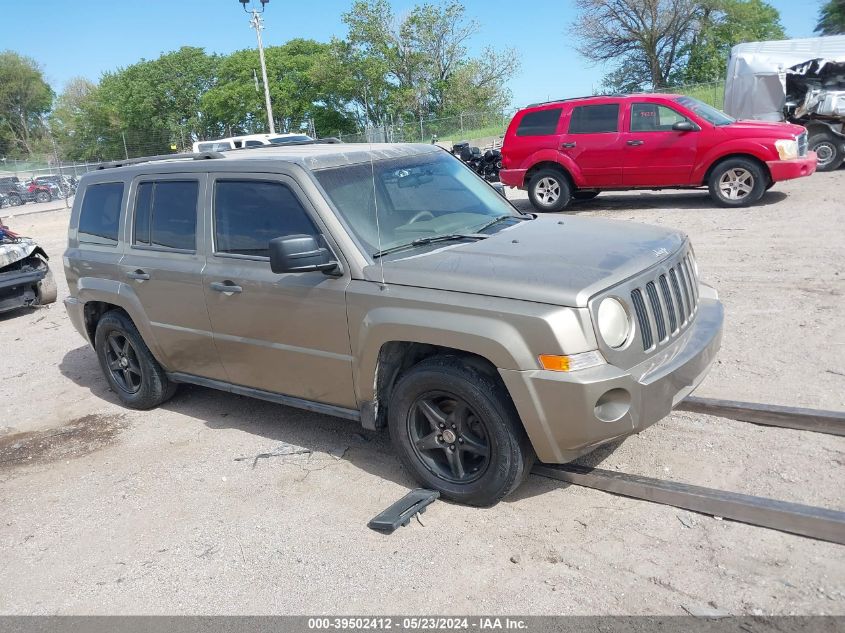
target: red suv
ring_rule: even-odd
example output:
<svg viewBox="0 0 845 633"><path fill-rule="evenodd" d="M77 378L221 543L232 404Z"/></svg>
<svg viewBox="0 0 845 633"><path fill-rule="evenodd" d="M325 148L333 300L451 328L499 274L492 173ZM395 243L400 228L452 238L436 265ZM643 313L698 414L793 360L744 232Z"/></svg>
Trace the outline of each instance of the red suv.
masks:
<svg viewBox="0 0 845 633"><path fill-rule="evenodd" d="M709 187L712 198L721 205L735 207L753 204L776 182L812 174L816 169L816 155L807 151L807 133L803 127L791 124L756 121L738 121L718 110L691 97L676 95L603 96L556 101L531 106L515 114L504 139L501 180L504 184L528 190L532 204L539 211L560 211L573 199L590 199L607 190Z"/></svg>

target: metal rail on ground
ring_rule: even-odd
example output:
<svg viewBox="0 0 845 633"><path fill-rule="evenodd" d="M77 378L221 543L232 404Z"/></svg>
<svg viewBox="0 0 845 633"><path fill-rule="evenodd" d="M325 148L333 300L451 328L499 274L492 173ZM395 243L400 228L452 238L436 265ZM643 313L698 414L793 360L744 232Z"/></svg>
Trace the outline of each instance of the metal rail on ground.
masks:
<svg viewBox="0 0 845 633"><path fill-rule="evenodd" d="M539 464L532 469L533 474L603 491L725 518L744 523L845 545L845 512L691 485L641 476L573 465L553 465Z"/></svg>
<svg viewBox="0 0 845 633"><path fill-rule="evenodd" d="M841 436L845 436L845 412L830 411L714 399L690 397L678 404L677 410L700 413L762 425L817 432Z"/></svg>

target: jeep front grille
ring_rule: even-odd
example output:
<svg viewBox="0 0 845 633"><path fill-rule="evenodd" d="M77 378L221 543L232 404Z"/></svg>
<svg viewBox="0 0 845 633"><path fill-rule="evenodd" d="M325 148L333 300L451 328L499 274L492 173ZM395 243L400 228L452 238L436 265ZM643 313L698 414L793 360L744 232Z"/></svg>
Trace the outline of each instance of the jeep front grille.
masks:
<svg viewBox="0 0 845 633"><path fill-rule="evenodd" d="M672 338L685 330L692 320L698 308L698 281L695 275L690 253L688 251L682 258L672 264L668 269L661 269L654 279L647 280L642 286L634 288L631 292L631 300L639 328L643 349L647 352L666 343Z"/></svg>

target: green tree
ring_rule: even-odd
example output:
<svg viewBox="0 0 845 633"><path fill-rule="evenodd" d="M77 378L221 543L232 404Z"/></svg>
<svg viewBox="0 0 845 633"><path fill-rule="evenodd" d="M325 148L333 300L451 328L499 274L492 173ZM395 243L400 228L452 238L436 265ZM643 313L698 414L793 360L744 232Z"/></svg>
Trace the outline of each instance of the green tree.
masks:
<svg viewBox="0 0 845 633"><path fill-rule="evenodd" d="M109 115L111 134L107 142L110 147L121 146L125 137L128 154L167 153L173 144L187 146L193 135L205 136L217 123L202 110L202 95L216 83L218 56L206 54L202 48L184 47L176 51L167 53L154 60L143 60L131 66L103 76L99 84L98 97L100 105Z"/></svg>
<svg viewBox="0 0 845 633"><path fill-rule="evenodd" d="M701 12L701 0L575 0L580 13L573 27L573 33L580 43L578 49L583 56L598 64L610 64L612 69L604 79L605 87L614 92L641 90L648 88L659 89L668 85L671 78L683 65L683 51L693 37Z"/></svg>
<svg viewBox="0 0 845 633"><path fill-rule="evenodd" d="M265 48L265 56L274 116L279 130L294 132L309 129L312 124L319 134L342 132L354 129L352 117L346 110L348 100L335 84L343 76L321 71L322 66L331 67L331 45L303 39L294 39L283 45ZM202 108L217 127L209 130L212 136L262 132L268 131L263 91L260 86L260 64L257 50L248 49L235 52L219 61L216 84L201 98Z"/></svg>
<svg viewBox="0 0 845 633"><path fill-rule="evenodd" d="M98 86L85 78L76 78L69 81L61 95L57 99L50 117L50 126L54 137L63 158L70 160L88 160L92 161L115 158L122 154L122 143L115 142L120 138L120 131L115 124L115 117L102 103Z"/></svg>
<svg viewBox="0 0 845 633"><path fill-rule="evenodd" d="M701 5L701 16L697 31L682 53L686 56L686 66L673 77L675 83L701 83L724 78L731 48L739 42L785 39L785 32L781 24L779 11L763 0L708 0Z"/></svg>
<svg viewBox="0 0 845 633"><path fill-rule="evenodd" d="M44 79L42 71L34 60L11 51L0 52L0 155L29 155L35 150L37 142L43 135L42 118L51 109L54 93Z"/></svg>
<svg viewBox="0 0 845 633"><path fill-rule="evenodd" d="M815 32L821 35L830 35L845 34L845 0L829 0L821 7L819 19Z"/></svg>
<svg viewBox="0 0 845 633"><path fill-rule="evenodd" d="M399 117L409 112L417 117L450 115L468 103L474 104L474 109L500 108L510 98L505 85L518 68L518 55L510 49L497 53L487 48L478 59L469 56L467 46L472 37L479 32L477 21L467 19L463 3L451 0L437 4L425 3L414 7L403 18L397 18L387 0L357 0L343 17L349 29L348 39L363 81L380 72L384 79L373 88L364 85L357 91L378 96L383 95L387 103L378 106ZM372 123L381 120L370 116L366 116Z"/></svg>

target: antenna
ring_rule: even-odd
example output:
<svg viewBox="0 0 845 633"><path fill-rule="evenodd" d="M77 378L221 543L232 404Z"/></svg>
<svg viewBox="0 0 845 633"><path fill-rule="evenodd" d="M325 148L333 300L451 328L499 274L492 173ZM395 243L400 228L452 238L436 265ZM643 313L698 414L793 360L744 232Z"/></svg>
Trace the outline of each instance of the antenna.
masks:
<svg viewBox="0 0 845 633"><path fill-rule="evenodd" d="M368 152L370 161L373 190L373 196L377 233L378 251L382 251L382 246L379 215L377 193L374 170L374 165L372 149L372 138L368 129L364 132L367 133L369 150ZM381 290L386 289L385 275L384 270L384 261L383 257L379 257L379 262L381 274Z"/></svg>

